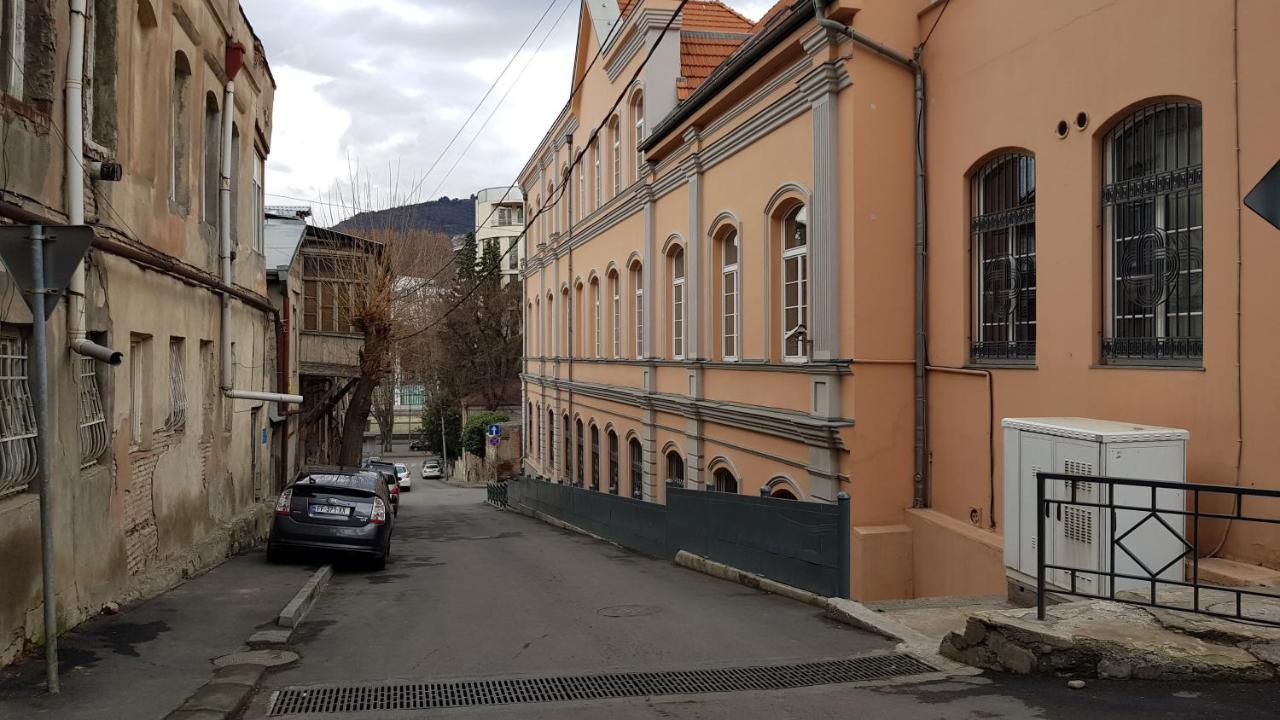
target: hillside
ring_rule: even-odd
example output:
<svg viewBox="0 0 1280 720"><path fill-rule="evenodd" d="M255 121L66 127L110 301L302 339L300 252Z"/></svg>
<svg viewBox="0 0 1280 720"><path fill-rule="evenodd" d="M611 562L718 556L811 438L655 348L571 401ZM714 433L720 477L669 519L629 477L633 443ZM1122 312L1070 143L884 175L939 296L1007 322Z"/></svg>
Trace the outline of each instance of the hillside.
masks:
<svg viewBox="0 0 1280 720"><path fill-rule="evenodd" d="M424 230L441 233L450 237L474 230L475 216L475 198L450 198L446 196L434 201L376 211L359 213L337 225L333 229L357 235L374 228L387 228L401 230Z"/></svg>

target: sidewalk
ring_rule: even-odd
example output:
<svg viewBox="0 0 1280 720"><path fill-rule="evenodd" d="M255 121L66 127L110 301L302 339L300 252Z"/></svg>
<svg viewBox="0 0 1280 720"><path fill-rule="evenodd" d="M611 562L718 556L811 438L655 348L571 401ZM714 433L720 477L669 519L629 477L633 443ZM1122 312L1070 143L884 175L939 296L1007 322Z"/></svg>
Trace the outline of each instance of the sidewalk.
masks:
<svg viewBox="0 0 1280 720"><path fill-rule="evenodd" d="M162 595L124 610L119 615L96 617L62 636L60 650L62 693L54 697L44 693L44 658L35 656L22 664L0 669L0 718L55 718L67 720L114 718L149 720L163 718L211 678L212 659L240 649L245 639L259 626L270 624L315 569L301 565L268 566L264 552L259 550L234 558Z"/></svg>

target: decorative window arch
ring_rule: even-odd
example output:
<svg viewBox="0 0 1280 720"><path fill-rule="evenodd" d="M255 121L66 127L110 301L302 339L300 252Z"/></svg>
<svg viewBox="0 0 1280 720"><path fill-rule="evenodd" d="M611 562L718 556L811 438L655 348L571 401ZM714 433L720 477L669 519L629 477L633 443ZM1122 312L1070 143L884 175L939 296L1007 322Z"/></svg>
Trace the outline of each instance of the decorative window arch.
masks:
<svg viewBox="0 0 1280 720"><path fill-rule="evenodd" d="M1103 361L1117 364L1200 364L1203 356L1203 198L1202 113L1199 102L1180 100L1149 103L1118 118L1103 138L1102 196L1104 245L1104 316Z"/></svg>
<svg viewBox="0 0 1280 720"><path fill-rule="evenodd" d="M1005 361L1035 360L1036 308L1035 159L1029 152L1015 150L998 154L981 164L971 175L970 183L973 326L972 358L976 361L992 360Z"/></svg>
<svg viewBox="0 0 1280 720"><path fill-rule="evenodd" d="M711 480L707 483L706 490L736 494L740 492L740 476L737 469L729 459L723 456L718 456L707 465Z"/></svg>
<svg viewBox="0 0 1280 720"><path fill-rule="evenodd" d="M796 500L802 500L804 495L797 483L788 477L784 476L775 476L769 480L766 486L768 488L770 497L781 499Z"/></svg>

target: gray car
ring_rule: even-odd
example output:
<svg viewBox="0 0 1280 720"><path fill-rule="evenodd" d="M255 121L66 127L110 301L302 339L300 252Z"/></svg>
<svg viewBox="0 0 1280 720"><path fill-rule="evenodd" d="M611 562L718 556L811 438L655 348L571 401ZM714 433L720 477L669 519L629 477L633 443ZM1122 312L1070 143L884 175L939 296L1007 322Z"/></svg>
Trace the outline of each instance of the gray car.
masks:
<svg viewBox="0 0 1280 720"><path fill-rule="evenodd" d="M370 558L376 569L383 569L391 551L390 545L394 522L391 498L384 479L379 473L352 468L324 467L308 467L278 497L267 549L268 561L280 563L286 551L295 550L331 551L343 554L354 554Z"/></svg>

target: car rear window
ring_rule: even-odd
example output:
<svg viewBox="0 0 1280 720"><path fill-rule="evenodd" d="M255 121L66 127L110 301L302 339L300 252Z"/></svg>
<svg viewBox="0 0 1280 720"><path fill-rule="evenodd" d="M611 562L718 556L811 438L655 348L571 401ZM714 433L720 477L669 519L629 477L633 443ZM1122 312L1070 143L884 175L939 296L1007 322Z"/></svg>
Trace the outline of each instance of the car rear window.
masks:
<svg viewBox="0 0 1280 720"><path fill-rule="evenodd" d="M298 484L318 485L318 486L350 488L375 492L377 487L377 476L369 473L360 473L358 474L312 474L298 480Z"/></svg>

